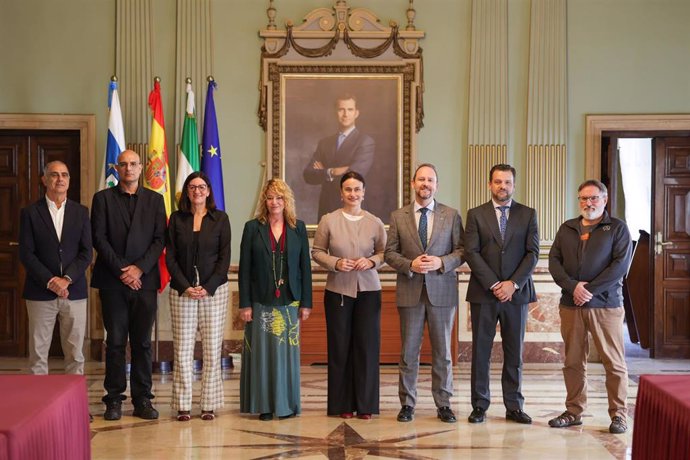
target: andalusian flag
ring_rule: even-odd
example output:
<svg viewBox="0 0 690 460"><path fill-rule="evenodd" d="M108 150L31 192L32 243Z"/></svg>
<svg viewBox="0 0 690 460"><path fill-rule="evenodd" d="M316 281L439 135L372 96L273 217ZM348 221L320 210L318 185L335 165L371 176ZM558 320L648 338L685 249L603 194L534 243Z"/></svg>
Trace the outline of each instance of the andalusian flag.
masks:
<svg viewBox="0 0 690 460"><path fill-rule="evenodd" d="M199 145L195 113L195 108L194 93L192 89L191 81L188 79L186 86L187 99L185 116L177 167L176 184L176 201L179 201L180 194L184 193L183 186L186 179L192 172L199 171L200 167L199 158Z"/></svg>
<svg viewBox="0 0 690 460"><path fill-rule="evenodd" d="M215 202L218 209L224 210L224 196L222 170L221 151L219 141L218 129L213 94L216 84L212 77L209 77L208 89L205 110L204 126L202 140L202 148L201 169L209 178L214 195Z"/></svg>
<svg viewBox="0 0 690 460"><path fill-rule="evenodd" d="M152 112L152 120L150 137L145 171L144 186L149 189L163 195L166 211L166 215L169 217L171 213L171 202L167 147L165 136L164 121L161 92L160 87L160 82L157 77L154 82L154 88L149 95L148 102L150 108ZM161 255L159 262L159 266L161 278L161 283L160 290L162 291L169 281L169 275L165 261L165 250Z"/></svg>
<svg viewBox="0 0 690 460"><path fill-rule="evenodd" d="M115 167L120 153L126 149L124 132L121 109L117 88L117 77L112 77L109 87L108 98L108 106L109 116L108 131L106 149L104 160L104 167L102 168L99 183L99 190L115 186L119 183L119 175Z"/></svg>

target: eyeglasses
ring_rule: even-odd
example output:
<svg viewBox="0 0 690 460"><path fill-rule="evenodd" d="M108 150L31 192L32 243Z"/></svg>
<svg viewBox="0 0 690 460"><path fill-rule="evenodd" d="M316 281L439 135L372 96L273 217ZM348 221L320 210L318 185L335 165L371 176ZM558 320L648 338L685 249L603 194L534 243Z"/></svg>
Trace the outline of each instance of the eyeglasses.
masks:
<svg viewBox="0 0 690 460"><path fill-rule="evenodd" d="M140 165L140 162L136 161L124 162L118 162L117 165L120 168L125 168L128 166L132 168L134 168Z"/></svg>
<svg viewBox="0 0 690 460"><path fill-rule="evenodd" d="M208 188L209 187L205 184L201 184L197 185L189 184L187 187L188 190L192 192L197 191L201 192L205 192Z"/></svg>
<svg viewBox="0 0 690 460"><path fill-rule="evenodd" d="M601 198L600 196L579 196L578 199L580 203L585 203L589 201L594 204L599 202Z"/></svg>

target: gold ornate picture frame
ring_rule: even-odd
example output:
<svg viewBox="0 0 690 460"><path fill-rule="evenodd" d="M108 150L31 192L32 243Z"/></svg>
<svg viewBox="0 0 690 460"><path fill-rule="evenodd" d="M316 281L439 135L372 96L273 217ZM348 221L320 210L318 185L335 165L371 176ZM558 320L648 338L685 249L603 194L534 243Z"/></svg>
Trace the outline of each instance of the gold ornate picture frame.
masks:
<svg viewBox="0 0 690 460"><path fill-rule="evenodd" d="M289 184L295 193L298 217L313 231L324 208L318 204L326 186L335 186L310 180L307 171L314 161L316 151L328 144L332 152L343 147L335 147L338 128L336 102L345 97L355 100L357 113L356 126L360 136L368 140L369 153L374 149L369 162L357 162L366 181L366 196L363 207L379 217L387 224L391 212L409 201L411 172L416 158L416 134L423 124L422 60L418 40L424 34L413 27L414 9L408 8L408 27L402 32L394 22L385 28L371 11L361 8L351 9L345 1L337 1L331 9L320 8L309 13L298 28L289 23L285 30L277 30L273 21L275 10L270 2L268 28L259 33L265 39L262 51L259 114L260 123L266 131L266 178L282 178Z"/></svg>

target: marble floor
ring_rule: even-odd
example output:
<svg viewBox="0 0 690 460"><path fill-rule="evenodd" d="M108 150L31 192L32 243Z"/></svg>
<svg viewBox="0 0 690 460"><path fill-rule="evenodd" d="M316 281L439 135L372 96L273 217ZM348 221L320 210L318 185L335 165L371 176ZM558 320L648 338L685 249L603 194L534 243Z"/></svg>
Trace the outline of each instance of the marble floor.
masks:
<svg viewBox="0 0 690 460"><path fill-rule="evenodd" d="M395 418L399 409L397 394L397 367L381 366L381 414L370 420L344 419L325 416L327 375L325 366L303 367L301 385L303 413L297 418L262 422L255 416L239 415L239 366L225 373L225 407L212 422L199 420L197 406L191 423L176 422L169 406L172 383L172 375L154 374L155 405L162 415L158 421L145 421L131 416L132 407L128 402L123 406L124 416L120 421L107 422L102 419L103 406L100 401L104 368L100 362L87 362L87 379L90 408L96 419L91 425L93 459L265 459L289 458L322 459L400 458L407 459L555 459L623 459L630 458L634 408L639 375L643 373L690 373L690 360L655 360L642 357L628 359L630 375L629 396L630 412L629 431L622 435L609 435L603 369L600 364L590 364L589 407L582 426L565 429L548 428L547 421L563 411L564 387L559 364L525 364L523 390L526 399L525 410L534 420L533 425L519 425L505 420L501 397L499 367L492 368L492 403L486 423L474 425L467 423L470 407L469 364L461 364L455 368L453 408L459 420L457 424L446 424L437 419L430 392L431 382L430 367L422 367L418 388L419 396L415 419L409 423L398 423ZM0 373L27 373L25 360L0 358ZM61 362L51 362L51 370L60 373ZM195 382L195 396L197 400L200 384Z"/></svg>

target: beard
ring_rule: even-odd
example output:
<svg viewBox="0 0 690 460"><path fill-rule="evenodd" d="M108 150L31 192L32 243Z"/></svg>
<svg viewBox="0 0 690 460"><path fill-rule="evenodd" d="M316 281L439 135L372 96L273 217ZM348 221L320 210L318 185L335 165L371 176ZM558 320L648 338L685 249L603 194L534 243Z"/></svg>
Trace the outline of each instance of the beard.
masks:
<svg viewBox="0 0 690 460"><path fill-rule="evenodd" d="M431 190L427 188L419 188L421 189L415 191L416 195L421 199L427 199L434 195L433 194Z"/></svg>
<svg viewBox="0 0 690 460"><path fill-rule="evenodd" d="M598 209L594 207L588 207L586 208L581 210L581 216L586 219L592 221L590 220L595 220L600 218L603 214L604 211L604 207Z"/></svg>
<svg viewBox="0 0 690 460"><path fill-rule="evenodd" d="M511 200L512 196L512 194L511 194L506 191L499 191L499 194L496 194L492 193L492 197L495 202L500 203L505 203Z"/></svg>

